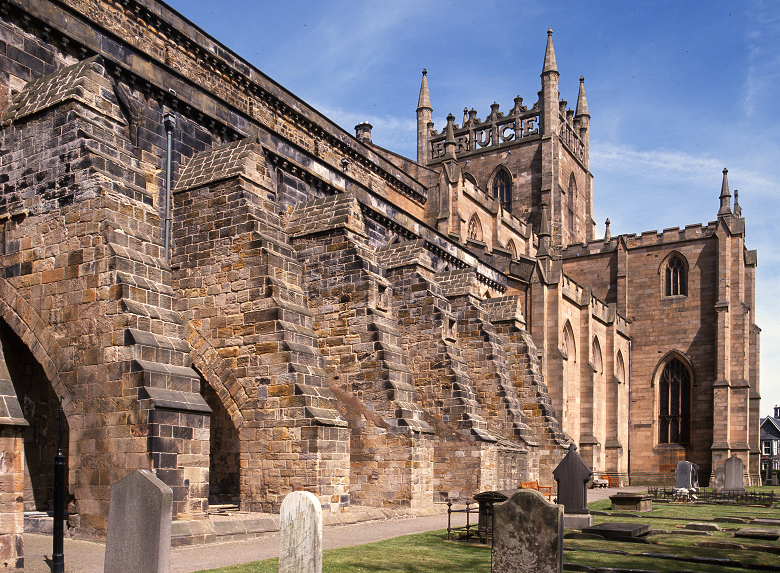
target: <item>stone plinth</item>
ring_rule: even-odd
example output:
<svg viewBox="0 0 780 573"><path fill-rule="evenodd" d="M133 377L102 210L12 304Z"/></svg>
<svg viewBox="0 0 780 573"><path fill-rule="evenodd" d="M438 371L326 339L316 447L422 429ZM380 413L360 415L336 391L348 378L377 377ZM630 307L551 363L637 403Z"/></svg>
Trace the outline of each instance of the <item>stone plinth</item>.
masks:
<svg viewBox="0 0 780 573"><path fill-rule="evenodd" d="M653 496L648 494L636 494L628 492L618 492L617 494L610 496L613 511L627 511L644 512L652 510L652 502Z"/></svg>

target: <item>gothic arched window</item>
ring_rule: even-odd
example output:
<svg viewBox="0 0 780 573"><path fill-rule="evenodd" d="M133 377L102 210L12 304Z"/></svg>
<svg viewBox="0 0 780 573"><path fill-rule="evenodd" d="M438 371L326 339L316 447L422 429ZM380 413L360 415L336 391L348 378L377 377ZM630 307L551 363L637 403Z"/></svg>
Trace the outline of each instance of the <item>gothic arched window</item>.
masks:
<svg viewBox="0 0 780 573"><path fill-rule="evenodd" d="M687 295L687 266L681 256L674 254L667 260L665 271L665 296L670 296Z"/></svg>
<svg viewBox="0 0 780 573"><path fill-rule="evenodd" d="M659 392L659 443L666 444L690 444L691 377L691 372L685 363L676 357L672 357L664 366L658 382Z"/></svg>
<svg viewBox="0 0 780 573"><path fill-rule="evenodd" d="M575 197L577 190L576 181L572 172L569 179L568 190L568 203L567 207L568 213L568 226L571 231L575 230L574 229L575 207Z"/></svg>
<svg viewBox="0 0 780 573"><path fill-rule="evenodd" d="M501 167L496 173L493 179L492 186L492 196L498 199L505 210L511 211L511 178L508 172Z"/></svg>
<svg viewBox="0 0 780 573"><path fill-rule="evenodd" d="M468 229L468 238L473 240L482 241L482 230L481 225L479 219L475 213L471 218L469 222Z"/></svg>

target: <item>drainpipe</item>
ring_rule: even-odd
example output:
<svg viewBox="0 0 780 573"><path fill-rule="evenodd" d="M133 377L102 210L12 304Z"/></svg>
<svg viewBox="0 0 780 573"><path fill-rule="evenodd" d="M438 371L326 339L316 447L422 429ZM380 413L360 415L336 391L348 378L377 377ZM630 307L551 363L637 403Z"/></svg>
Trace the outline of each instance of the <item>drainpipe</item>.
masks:
<svg viewBox="0 0 780 573"><path fill-rule="evenodd" d="M172 152L172 134L176 124L175 116L168 111L163 117L163 121L167 137L166 185L165 208L164 252L165 260L168 264L170 261L169 255L170 243L171 216L171 174Z"/></svg>
<svg viewBox="0 0 780 573"><path fill-rule="evenodd" d="M628 377L628 395L629 399L628 410L628 446L627 469L629 485L631 485L631 374L632 352L632 340L629 340L629 354Z"/></svg>

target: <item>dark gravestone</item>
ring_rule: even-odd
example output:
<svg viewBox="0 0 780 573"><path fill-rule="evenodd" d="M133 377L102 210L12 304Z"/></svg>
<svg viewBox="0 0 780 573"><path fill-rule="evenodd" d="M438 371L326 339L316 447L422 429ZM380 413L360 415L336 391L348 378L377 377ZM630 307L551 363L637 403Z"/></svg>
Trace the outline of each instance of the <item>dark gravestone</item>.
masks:
<svg viewBox="0 0 780 573"><path fill-rule="evenodd" d="M681 461L677 463L676 470L676 483L675 487L678 489L684 489L688 490L693 489L698 489L698 466L689 461Z"/></svg>
<svg viewBox="0 0 780 573"><path fill-rule="evenodd" d="M492 517L494 504L505 501L509 498L502 493L494 491L487 491L479 493L474 496L474 500L478 503L478 523L477 534L482 541L487 543L492 536Z"/></svg>
<svg viewBox="0 0 780 573"><path fill-rule="evenodd" d="M563 529L563 507L548 502L537 490L523 489L517 491L509 500L493 506L493 539L491 569L492 573L560 573L562 569Z"/></svg>
<svg viewBox="0 0 780 573"><path fill-rule="evenodd" d="M650 530L650 524L608 522L582 529L583 533L595 534L600 535L607 539L614 540L624 540L630 538L639 538L647 534Z"/></svg>
<svg viewBox="0 0 780 573"><path fill-rule="evenodd" d="M590 469L576 452L576 446L571 444L569 451L553 472L554 477L558 485L558 493L557 500L559 504L563 505L566 514L590 514L587 505L587 484L592 474Z"/></svg>

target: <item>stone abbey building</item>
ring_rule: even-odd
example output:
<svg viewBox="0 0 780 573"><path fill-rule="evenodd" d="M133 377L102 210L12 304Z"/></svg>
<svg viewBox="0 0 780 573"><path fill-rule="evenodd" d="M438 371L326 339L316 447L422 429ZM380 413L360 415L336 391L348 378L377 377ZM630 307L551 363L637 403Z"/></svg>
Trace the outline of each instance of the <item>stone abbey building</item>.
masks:
<svg viewBox="0 0 780 573"><path fill-rule="evenodd" d="M162 3L154 0L1 0L0 5L0 352L3 560L19 557L22 511L49 509L59 407L64 411L70 526L85 533L105 530L110 485L135 469L151 469L174 490L174 514L180 519L201 517L210 503L233 501L250 510L276 510L288 491L307 488L332 512L351 504L419 510L485 490L515 488L522 479L553 485L552 471L572 442L593 470L637 483L665 481L679 459L697 462L704 478L732 454L743 458L751 476L758 472L758 328L753 317L756 256L744 243L745 223L724 171L722 188L713 188L712 223L629 235L596 237L589 155L589 114L582 77L574 111L558 95L576 89L576 79L560 79L549 31L537 98L517 99L503 113L495 103L483 120L473 108L435 130L425 71L417 111L417 158L405 158L373 144L368 123L349 134Z"/></svg>

